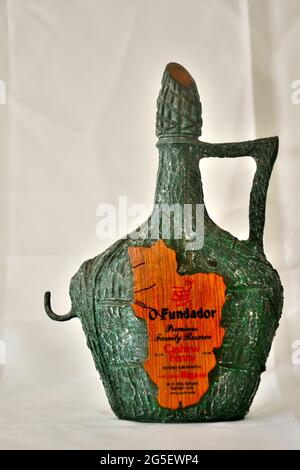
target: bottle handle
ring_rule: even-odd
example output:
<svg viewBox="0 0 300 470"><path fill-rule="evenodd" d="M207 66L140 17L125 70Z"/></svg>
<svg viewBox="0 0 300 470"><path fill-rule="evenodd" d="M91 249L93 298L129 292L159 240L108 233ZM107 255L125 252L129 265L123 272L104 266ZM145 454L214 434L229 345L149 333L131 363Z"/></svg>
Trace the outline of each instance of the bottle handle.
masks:
<svg viewBox="0 0 300 470"><path fill-rule="evenodd" d="M248 156L253 157L256 163L256 171L254 177L250 195L249 216L249 236L248 241L253 243L263 249L263 236L265 221L265 217L266 199L269 182L273 167L278 153L279 141L278 137L270 137L266 138L262 138L250 141L227 143L219 143L213 144L200 141L199 144L201 148L200 154L200 158L216 157L223 158L230 158Z"/></svg>

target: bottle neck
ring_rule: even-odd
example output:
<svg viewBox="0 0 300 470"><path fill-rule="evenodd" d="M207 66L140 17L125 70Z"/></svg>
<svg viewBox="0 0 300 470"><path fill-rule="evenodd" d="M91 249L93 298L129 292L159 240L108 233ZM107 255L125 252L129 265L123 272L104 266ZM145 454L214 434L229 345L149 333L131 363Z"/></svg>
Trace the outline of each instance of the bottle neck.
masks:
<svg viewBox="0 0 300 470"><path fill-rule="evenodd" d="M183 205L186 204L203 204L203 192L199 164L199 148L198 143L190 143L186 142L176 143L172 142L162 143L158 142L157 146L159 150L159 164L156 187L155 200L156 205L166 204L170 205L177 204Z"/></svg>

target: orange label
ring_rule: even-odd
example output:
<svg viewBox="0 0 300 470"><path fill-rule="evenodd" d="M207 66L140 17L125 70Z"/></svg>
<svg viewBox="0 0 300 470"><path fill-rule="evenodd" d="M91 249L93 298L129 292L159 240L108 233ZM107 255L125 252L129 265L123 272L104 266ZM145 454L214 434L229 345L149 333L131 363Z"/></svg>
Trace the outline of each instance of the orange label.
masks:
<svg viewBox="0 0 300 470"><path fill-rule="evenodd" d="M177 271L176 253L160 240L150 247L132 247L128 248L134 275L134 302L133 307L136 315L140 318L146 320L148 329L148 357L144 364L145 369L154 383L158 386L158 401L160 406L172 409L176 409L196 404L207 390L209 386L208 374L217 363L213 349L221 346L225 330L220 325L222 308L225 300L225 293L226 287L222 276L214 273L200 273L180 276Z"/></svg>

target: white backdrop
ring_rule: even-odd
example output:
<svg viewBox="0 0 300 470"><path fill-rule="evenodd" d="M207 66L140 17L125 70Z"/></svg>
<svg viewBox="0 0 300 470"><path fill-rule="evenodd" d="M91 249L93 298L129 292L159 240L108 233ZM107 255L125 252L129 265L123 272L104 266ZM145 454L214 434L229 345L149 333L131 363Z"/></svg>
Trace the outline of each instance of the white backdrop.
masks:
<svg viewBox="0 0 300 470"><path fill-rule="evenodd" d="M300 4L298 0L151 0L0 0L0 79L7 82L7 105L0 105L1 146L0 199L0 340L6 344L6 366L0 365L0 448L204 448L300 448L300 354L292 349L300 338L299 283L300 255L299 189L300 151L300 94L292 88L300 78L299 54L300 32ZM156 138L154 130L156 100L164 67L170 61L179 62L189 70L197 82L203 108L203 140L216 142L244 140L272 135L280 136L280 152L271 180L267 205L265 244L267 256L279 272L285 289L284 311L262 381L247 420L234 423L176 425L142 424L118 421L112 413L97 375L78 319L62 324L51 322L43 311L43 292L52 290L54 310L63 313L70 308L68 289L70 279L84 260L101 252L114 241L100 240L96 238L96 208L103 202L117 204L119 195L127 195L129 203L140 202L151 208L154 193L157 164ZM202 165L205 197L209 213L217 223L240 237L246 237L249 193L254 168L251 159L206 162Z"/></svg>

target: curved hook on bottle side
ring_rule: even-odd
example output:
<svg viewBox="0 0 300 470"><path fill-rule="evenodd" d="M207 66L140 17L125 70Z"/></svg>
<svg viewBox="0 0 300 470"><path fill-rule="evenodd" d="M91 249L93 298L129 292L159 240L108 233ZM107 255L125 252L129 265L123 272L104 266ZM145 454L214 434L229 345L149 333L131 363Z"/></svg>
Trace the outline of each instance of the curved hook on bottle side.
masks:
<svg viewBox="0 0 300 470"><path fill-rule="evenodd" d="M76 317L75 313L73 313L71 308L69 313L62 315L58 315L54 313L51 307L51 292L47 291L44 296L44 307L47 314L52 320L59 321L66 321Z"/></svg>

